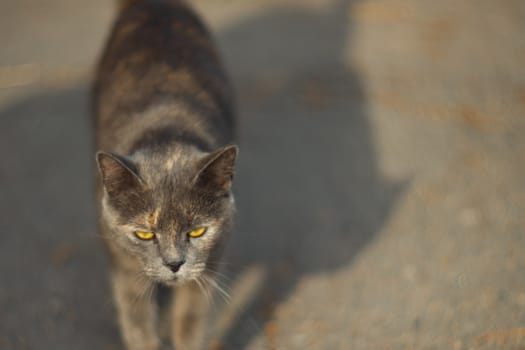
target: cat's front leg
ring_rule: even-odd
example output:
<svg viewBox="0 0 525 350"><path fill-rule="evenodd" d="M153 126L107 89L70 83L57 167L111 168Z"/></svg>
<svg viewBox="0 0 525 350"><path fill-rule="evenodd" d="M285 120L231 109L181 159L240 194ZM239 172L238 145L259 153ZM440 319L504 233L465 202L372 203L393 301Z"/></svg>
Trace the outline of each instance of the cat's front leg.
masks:
<svg viewBox="0 0 525 350"><path fill-rule="evenodd" d="M178 287L174 291L174 302L172 305L172 340L176 350L200 350L205 348L208 332L208 322L210 301L204 291L193 281L188 284Z"/></svg>
<svg viewBox="0 0 525 350"><path fill-rule="evenodd" d="M152 296L154 286L143 277L141 278L136 274L121 270L117 268L112 273L112 285L118 313L121 332L125 345L128 350L158 350L159 346L159 339L156 331L157 309Z"/></svg>

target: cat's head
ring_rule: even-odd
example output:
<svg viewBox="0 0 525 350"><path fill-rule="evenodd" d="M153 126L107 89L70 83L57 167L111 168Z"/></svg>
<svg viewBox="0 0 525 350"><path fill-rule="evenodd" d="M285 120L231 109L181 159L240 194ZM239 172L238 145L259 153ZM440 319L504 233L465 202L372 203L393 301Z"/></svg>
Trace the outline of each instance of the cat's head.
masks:
<svg viewBox="0 0 525 350"><path fill-rule="evenodd" d="M155 281L170 284L177 284L199 278L202 274L216 269L216 263L223 243L231 228L234 211L234 202L231 188L237 150L237 146L227 146L210 153L182 150L166 155L138 153L128 158L105 152L97 152L97 161L101 176L103 189L102 206L102 216L106 236L121 253L132 255L131 260L138 261L143 272Z"/></svg>

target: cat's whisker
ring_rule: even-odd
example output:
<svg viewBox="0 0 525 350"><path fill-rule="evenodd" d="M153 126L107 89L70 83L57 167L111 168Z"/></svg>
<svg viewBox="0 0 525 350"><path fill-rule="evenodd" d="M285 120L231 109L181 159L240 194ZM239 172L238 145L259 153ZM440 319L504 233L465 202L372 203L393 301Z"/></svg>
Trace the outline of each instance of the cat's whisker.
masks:
<svg viewBox="0 0 525 350"><path fill-rule="evenodd" d="M208 304L209 306L211 303L211 297L209 292L204 283L201 279L202 278L199 277L195 278L195 281L201 290L202 292L206 297Z"/></svg>
<svg viewBox="0 0 525 350"><path fill-rule="evenodd" d="M136 309L136 307L139 303L142 298L143 293L145 292L146 286L140 286L140 285L136 288L140 288L139 291L132 300L131 303L131 305L132 309Z"/></svg>
<svg viewBox="0 0 525 350"><path fill-rule="evenodd" d="M154 293L156 289L154 284L150 282L148 285L146 298L149 302L151 300Z"/></svg>
<svg viewBox="0 0 525 350"><path fill-rule="evenodd" d="M208 267L207 269L206 267L206 272L209 272L215 276L216 276L223 279L227 282L230 283L232 282L232 277L228 275L221 271L216 270L212 268Z"/></svg>
<svg viewBox="0 0 525 350"><path fill-rule="evenodd" d="M225 289L218 281L208 276L204 275L204 279L208 282L208 284L217 290L218 294L222 297L224 301L228 304L231 302L231 298L229 294Z"/></svg>
<svg viewBox="0 0 525 350"><path fill-rule="evenodd" d="M212 290L207 280L203 277L201 277L202 280L206 290L209 297L210 303L212 306L214 301L213 294Z"/></svg>
<svg viewBox="0 0 525 350"><path fill-rule="evenodd" d="M143 298L150 299L153 292L153 285L146 276L139 272L135 277L134 283L135 287L140 288L139 291L132 301L131 305L132 309L136 309L138 304Z"/></svg>
<svg viewBox="0 0 525 350"><path fill-rule="evenodd" d="M198 286L202 293L202 294L206 295L206 293L202 284L202 283L199 278L195 278L194 280L195 282Z"/></svg>
<svg viewBox="0 0 525 350"><path fill-rule="evenodd" d="M209 297L210 295L211 305L213 309L213 310L217 311L217 306L216 299L215 297L216 293L214 293L214 288L215 288L212 283L210 283L209 277L205 275L202 275L201 278L202 281L208 291Z"/></svg>
<svg viewBox="0 0 525 350"><path fill-rule="evenodd" d="M208 274L208 278L214 281L215 284L219 284L221 288L225 290L225 291L229 289L231 284L233 283L233 281L232 277L218 271L214 271L214 270L209 268L204 272Z"/></svg>

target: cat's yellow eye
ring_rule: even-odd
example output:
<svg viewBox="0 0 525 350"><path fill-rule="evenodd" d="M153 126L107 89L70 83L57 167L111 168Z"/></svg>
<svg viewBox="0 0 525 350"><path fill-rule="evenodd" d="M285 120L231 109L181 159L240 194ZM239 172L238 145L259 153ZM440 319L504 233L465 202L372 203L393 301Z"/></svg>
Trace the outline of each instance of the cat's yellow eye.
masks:
<svg viewBox="0 0 525 350"><path fill-rule="evenodd" d="M196 238L201 236L206 232L206 228L205 227L201 227L201 228L196 229L189 232L188 233L189 236L193 238Z"/></svg>
<svg viewBox="0 0 525 350"><path fill-rule="evenodd" d="M135 231L135 236L140 239L143 240L152 240L154 237L155 239L155 233L151 232Z"/></svg>

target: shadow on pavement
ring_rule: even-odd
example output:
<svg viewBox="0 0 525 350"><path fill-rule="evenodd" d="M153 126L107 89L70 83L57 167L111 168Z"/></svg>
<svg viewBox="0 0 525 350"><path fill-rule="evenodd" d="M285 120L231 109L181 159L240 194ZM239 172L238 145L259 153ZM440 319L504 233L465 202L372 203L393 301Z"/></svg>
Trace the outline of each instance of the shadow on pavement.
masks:
<svg viewBox="0 0 525 350"><path fill-rule="evenodd" d="M321 11L284 7L249 18L222 33L218 39L226 50L231 70L235 71L246 59L251 63L253 80L238 79L237 85L241 107L241 153L237 187L240 225L231 242L229 271L238 274L253 265L262 265L266 271L262 286L223 340L226 349L244 349L274 316L275 307L291 296L298 282L307 275L327 273L349 265L356 255L380 231L404 185L392 183L383 178L378 168L365 96L358 74L345 62L344 51L352 33L352 25L349 21L352 1L339 0ZM267 348L275 348L268 339ZM326 302L320 294L318 303Z"/></svg>
<svg viewBox="0 0 525 350"><path fill-rule="evenodd" d="M83 86L65 90L53 90L26 98L0 111L0 219L2 230L2 243L0 247L0 313L2 317L0 324L0 349L112 349L119 341L106 274L104 255L97 237L92 184L94 170L86 106L87 92Z"/></svg>

